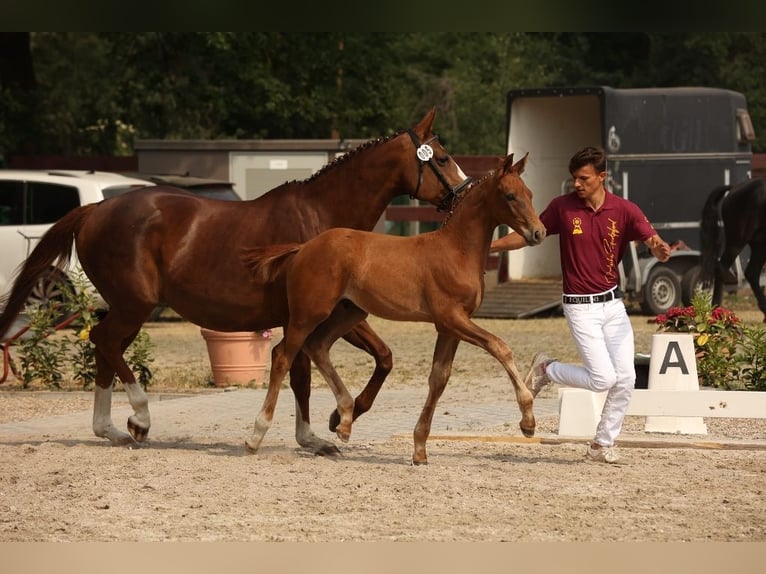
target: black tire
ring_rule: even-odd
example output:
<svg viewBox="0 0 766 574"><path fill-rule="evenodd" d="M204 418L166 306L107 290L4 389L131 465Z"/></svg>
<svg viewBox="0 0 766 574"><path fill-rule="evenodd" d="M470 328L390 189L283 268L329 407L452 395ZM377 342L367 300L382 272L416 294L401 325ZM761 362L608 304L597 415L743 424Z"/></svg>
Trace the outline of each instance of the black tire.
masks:
<svg viewBox="0 0 766 574"><path fill-rule="evenodd" d="M64 273L56 269L51 269L37 281L30 294L27 300L27 304L45 304L49 303L59 304L63 304L65 300L64 293L64 289L70 286L69 280Z"/></svg>
<svg viewBox="0 0 766 574"><path fill-rule="evenodd" d="M61 321L68 315L63 308L65 301L64 293L65 289L71 289L71 283L64 272L52 268L37 281L26 301L26 305L48 305L46 304L62 305L62 309L57 321Z"/></svg>
<svg viewBox="0 0 766 574"><path fill-rule="evenodd" d="M695 265L687 270L682 276L681 285L681 291L682 301L684 306L690 306L697 289L699 288L712 293L712 290L701 281L701 266Z"/></svg>
<svg viewBox="0 0 766 574"><path fill-rule="evenodd" d="M641 308L644 313L652 315L656 315L666 313L669 309L680 305L681 301L681 283L677 274L671 269L663 265L657 265L652 270L643 289L643 296L641 304Z"/></svg>

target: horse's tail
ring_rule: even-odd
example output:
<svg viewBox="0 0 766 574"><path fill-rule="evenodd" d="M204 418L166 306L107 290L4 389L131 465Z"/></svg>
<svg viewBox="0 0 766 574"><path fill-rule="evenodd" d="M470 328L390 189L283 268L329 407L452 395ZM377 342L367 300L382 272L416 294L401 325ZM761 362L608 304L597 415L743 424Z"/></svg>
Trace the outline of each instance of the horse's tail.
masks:
<svg viewBox="0 0 766 574"><path fill-rule="evenodd" d="M287 264L292 256L299 251L301 247L301 243L290 243L243 249L241 259L250 270L254 277L262 281L272 281L283 272Z"/></svg>
<svg viewBox="0 0 766 574"><path fill-rule="evenodd" d="M72 210L54 224L42 237L29 256L17 272L11 291L0 299L0 307L4 307L0 320L0 335L5 334L8 329L17 316L22 312L30 294L40 278L46 274L52 267L62 270L67 266L71 258L75 235L97 204L89 204Z"/></svg>
<svg viewBox="0 0 766 574"><path fill-rule="evenodd" d="M731 185L724 185L716 188L711 192L706 201L703 208L700 226L701 254L701 279L705 282L712 282L715 276L716 263L721 243L721 235L719 225L719 204L727 192L731 189Z"/></svg>

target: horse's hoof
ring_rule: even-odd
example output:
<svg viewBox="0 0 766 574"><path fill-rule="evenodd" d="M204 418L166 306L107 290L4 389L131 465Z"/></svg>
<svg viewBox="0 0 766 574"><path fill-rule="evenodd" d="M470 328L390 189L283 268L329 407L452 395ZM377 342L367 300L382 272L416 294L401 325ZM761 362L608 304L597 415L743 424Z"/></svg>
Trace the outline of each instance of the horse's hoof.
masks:
<svg viewBox="0 0 766 574"><path fill-rule="evenodd" d="M138 424L133 416L128 418L127 427L130 434L136 442L143 442L148 435L149 429L148 427L144 427Z"/></svg>
<svg viewBox="0 0 766 574"><path fill-rule="evenodd" d="M252 437L248 437L245 441L245 447L249 453L256 453L258 450L262 440L262 438L256 439Z"/></svg>
<svg viewBox="0 0 766 574"><path fill-rule="evenodd" d="M417 460L413 458L412 463L413 466L417 466L428 465L428 463L427 459Z"/></svg>
<svg viewBox="0 0 766 574"><path fill-rule="evenodd" d="M530 438L534 437L535 432L535 428L527 429L526 429L520 425L520 428L522 433L526 438Z"/></svg>
<svg viewBox="0 0 766 574"><path fill-rule="evenodd" d="M340 423L340 416L337 410L336 410L331 413L329 421L329 430L332 432L336 432L336 428Z"/></svg>
<svg viewBox="0 0 766 574"><path fill-rule="evenodd" d="M339 439L344 443L348 443L350 439L351 431L350 429L346 430L342 430L340 426L336 428L336 434Z"/></svg>

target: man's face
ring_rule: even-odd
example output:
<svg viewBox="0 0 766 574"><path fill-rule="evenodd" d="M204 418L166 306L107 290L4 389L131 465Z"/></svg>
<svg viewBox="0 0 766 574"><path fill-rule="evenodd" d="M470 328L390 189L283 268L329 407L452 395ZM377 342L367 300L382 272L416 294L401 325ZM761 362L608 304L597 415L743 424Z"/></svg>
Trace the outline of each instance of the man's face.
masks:
<svg viewBox="0 0 766 574"><path fill-rule="evenodd" d="M581 199L587 199L601 192L606 175L606 172L597 172L594 166L589 164L580 168L572 174L574 186L577 194Z"/></svg>

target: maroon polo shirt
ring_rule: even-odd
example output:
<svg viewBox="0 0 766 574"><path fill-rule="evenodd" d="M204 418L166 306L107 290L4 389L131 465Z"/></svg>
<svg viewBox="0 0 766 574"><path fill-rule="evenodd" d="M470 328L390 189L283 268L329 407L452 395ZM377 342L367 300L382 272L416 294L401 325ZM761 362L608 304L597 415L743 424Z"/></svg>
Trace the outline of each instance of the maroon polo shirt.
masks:
<svg viewBox="0 0 766 574"><path fill-rule="evenodd" d="M630 241L638 240L644 241L657 233L636 204L607 191L603 205L595 212L573 192L553 199L539 216L549 235L558 234L560 238L560 254L564 294L579 295L603 293L619 284L618 266Z"/></svg>

